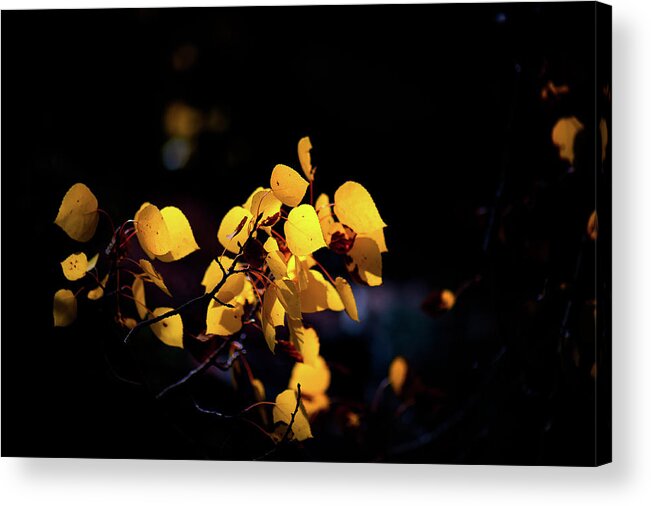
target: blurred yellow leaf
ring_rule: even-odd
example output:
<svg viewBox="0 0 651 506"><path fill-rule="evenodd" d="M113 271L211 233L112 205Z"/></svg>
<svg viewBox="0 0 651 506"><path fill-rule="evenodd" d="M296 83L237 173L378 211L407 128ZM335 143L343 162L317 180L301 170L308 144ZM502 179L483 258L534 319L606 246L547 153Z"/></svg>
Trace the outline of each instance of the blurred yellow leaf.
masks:
<svg viewBox="0 0 651 506"><path fill-rule="evenodd" d="M141 320L145 318L149 311L147 308L145 298L145 291L144 282L141 276L136 276L132 284L132 293L137 312Z"/></svg>
<svg viewBox="0 0 651 506"><path fill-rule="evenodd" d="M276 197L284 204L290 207L295 207L301 202L309 185L307 181L301 177L299 173L285 165L279 164L274 167L271 175L270 182L271 189Z"/></svg>
<svg viewBox="0 0 651 506"><path fill-rule="evenodd" d="M205 293L212 291L221 281L223 277L223 273L216 260L212 260L205 272L201 283L205 288ZM233 260L225 256L218 257L223 267L226 272L232 266Z"/></svg>
<svg viewBox="0 0 651 506"><path fill-rule="evenodd" d="M86 270L88 272L95 268L99 257L99 253L96 253L95 255L88 260Z"/></svg>
<svg viewBox="0 0 651 506"><path fill-rule="evenodd" d="M164 255L170 251L171 247L170 235L161 212L156 206L149 204L141 208L136 215L136 228L138 238L144 250L156 256L160 256Z"/></svg>
<svg viewBox="0 0 651 506"><path fill-rule="evenodd" d="M588 223L587 228L587 233L591 240L595 241L598 236L598 219L597 215L596 210L591 213Z"/></svg>
<svg viewBox="0 0 651 506"><path fill-rule="evenodd" d="M316 366L316 362L319 355L320 347L319 339L315 329L310 327L304 327L301 321L297 320L288 319L288 327L291 341L295 347L301 354L303 358L303 363L312 366Z"/></svg>
<svg viewBox="0 0 651 506"><path fill-rule="evenodd" d="M77 254L72 254L60 263L64 276L69 280L74 281L80 279L86 275L88 262L85 253L75 253Z"/></svg>
<svg viewBox="0 0 651 506"><path fill-rule="evenodd" d="M353 320L359 322L358 312L355 299L350 284L344 278L338 277L335 280L336 285L335 286L338 293L344 305L344 308L349 317Z"/></svg>
<svg viewBox="0 0 651 506"><path fill-rule="evenodd" d="M572 116L559 119L553 128L552 133L552 140L559 150L559 155L561 159L566 160L571 164L573 164L575 159L574 146L576 135L583 130L584 126L576 117Z"/></svg>
<svg viewBox="0 0 651 506"><path fill-rule="evenodd" d="M407 377L408 365L405 359L400 356L394 358L389 367L388 378L391 386L396 395L400 395Z"/></svg>
<svg viewBox="0 0 651 506"><path fill-rule="evenodd" d="M386 226L380 215L374 202L368 191L359 183L348 181L340 186L335 193L334 198L335 205L334 212L340 222L348 226L358 234L371 233Z"/></svg>
<svg viewBox="0 0 651 506"><path fill-rule="evenodd" d="M243 322L242 321L244 310L242 306L238 306L230 308L214 301L209 304L206 317L207 333L223 336L227 336L232 335L241 330Z"/></svg>
<svg viewBox="0 0 651 506"><path fill-rule="evenodd" d="M331 376L330 371L323 357L319 356L314 360L314 365L310 365L303 363L296 363L292 371L288 387L295 390L300 382L302 392L309 396L313 396L325 393L330 385Z"/></svg>
<svg viewBox="0 0 651 506"><path fill-rule="evenodd" d="M337 290L329 281L325 279L322 273L311 268L307 273L308 280L307 287L304 291L300 293L300 301L302 313L310 313L317 312L329 309L335 311L340 311L344 310L344 304Z"/></svg>
<svg viewBox="0 0 651 506"><path fill-rule="evenodd" d="M251 382L251 384L256 402L261 402L266 399L266 395L264 386L261 380L254 378Z"/></svg>
<svg viewBox="0 0 651 506"><path fill-rule="evenodd" d="M303 402L307 416L311 417L320 411L323 411L328 409L330 405L330 401L329 397L325 394L319 394L312 396L308 397L304 397Z"/></svg>
<svg viewBox="0 0 651 506"><path fill-rule="evenodd" d="M171 294L164 282L162 275L156 271L152 264L148 260L144 259L140 259L139 264L143 270L146 276L145 277L159 288L165 293L169 296L171 296Z"/></svg>
<svg viewBox="0 0 651 506"><path fill-rule="evenodd" d="M378 286L382 284L382 257L377 243L369 237L358 237L355 240L353 247L348 253L353 263L348 265L349 272L357 269L357 274L361 280L370 286Z"/></svg>
<svg viewBox="0 0 651 506"><path fill-rule="evenodd" d="M181 210L175 207L169 206L164 208L160 211L163 217L170 239L170 251L158 258L162 261L169 262L181 259L199 249L194 237L190 224Z"/></svg>
<svg viewBox="0 0 651 506"><path fill-rule="evenodd" d="M309 137L304 137L299 140L298 145L298 155L301 167L308 181L313 181L316 168L312 167L310 150L312 149L312 145Z"/></svg>
<svg viewBox="0 0 651 506"><path fill-rule="evenodd" d="M235 253L239 252L239 244L242 245L248 239L249 233L248 229L252 219L251 213L242 207L237 206L230 209L222 220L217 234L219 242L230 252Z"/></svg>
<svg viewBox="0 0 651 506"><path fill-rule="evenodd" d="M164 121L166 133L171 137L180 137L188 140L192 139L200 132L203 127L203 115L201 111L182 102L172 102L167 107L165 112Z"/></svg>
<svg viewBox="0 0 651 506"><path fill-rule="evenodd" d="M291 423L292 415L296 409L298 398L297 393L293 390L287 389L278 395L275 400L275 405L273 409L273 415L274 423L282 422L289 426ZM302 441L313 437L311 431L307 416L302 405L300 403L292 425L292 432L298 441Z"/></svg>
<svg viewBox="0 0 651 506"><path fill-rule="evenodd" d="M100 285L95 288L90 290L87 294L87 298L91 300L97 300L104 296L104 290L108 281L109 276L107 273L101 281Z"/></svg>
<svg viewBox="0 0 651 506"><path fill-rule="evenodd" d="M294 254L300 256L306 256L321 248L326 246L318 217L314 208L308 204L303 204L293 209L289 214L286 222L284 226L285 236L289 250Z"/></svg>
<svg viewBox="0 0 651 506"><path fill-rule="evenodd" d="M77 301L73 291L66 289L60 289L55 293L53 303L53 308L54 326L63 327L70 325L76 319L77 311Z"/></svg>
<svg viewBox="0 0 651 506"><path fill-rule="evenodd" d="M60 227L71 238L80 242L87 242L92 238L96 230L99 218L98 210L98 201L94 195L87 186L82 183L76 183L68 190L63 199L54 223Z"/></svg>
<svg viewBox="0 0 651 506"><path fill-rule="evenodd" d="M151 329L161 342L169 346L183 348L183 324L181 316L177 314L175 314L151 325ZM162 307L160 308L156 308L153 312L153 317L155 318L173 310L172 308Z"/></svg>

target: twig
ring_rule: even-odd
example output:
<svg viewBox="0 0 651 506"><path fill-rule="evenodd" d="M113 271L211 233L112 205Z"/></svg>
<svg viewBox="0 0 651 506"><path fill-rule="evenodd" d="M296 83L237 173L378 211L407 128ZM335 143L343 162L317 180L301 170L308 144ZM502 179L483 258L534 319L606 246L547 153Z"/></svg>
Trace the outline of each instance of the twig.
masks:
<svg viewBox="0 0 651 506"><path fill-rule="evenodd" d="M291 414L290 422L287 427L280 441L272 448L260 457L252 460L263 460L277 451L280 446L285 443L289 436L291 430L295 421L296 414L297 414L301 404L301 390L300 383L297 383L297 398L296 405L294 410Z"/></svg>

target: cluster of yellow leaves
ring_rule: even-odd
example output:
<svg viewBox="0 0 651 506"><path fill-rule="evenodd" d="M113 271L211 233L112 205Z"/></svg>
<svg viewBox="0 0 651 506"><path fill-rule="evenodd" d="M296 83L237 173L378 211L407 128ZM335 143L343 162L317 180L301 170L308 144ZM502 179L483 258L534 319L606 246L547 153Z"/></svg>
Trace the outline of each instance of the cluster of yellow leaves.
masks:
<svg viewBox="0 0 651 506"><path fill-rule="evenodd" d="M166 262L172 262L181 259L199 249L194 237L190 224L181 210L171 205L160 210L155 205L145 202L136 213L134 219L139 242L143 250L150 259L156 259Z"/></svg>

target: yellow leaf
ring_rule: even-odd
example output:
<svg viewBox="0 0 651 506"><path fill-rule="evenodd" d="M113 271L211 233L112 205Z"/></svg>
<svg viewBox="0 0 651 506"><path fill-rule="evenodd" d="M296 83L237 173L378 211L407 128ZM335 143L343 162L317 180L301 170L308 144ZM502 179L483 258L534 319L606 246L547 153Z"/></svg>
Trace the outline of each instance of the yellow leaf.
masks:
<svg viewBox="0 0 651 506"><path fill-rule="evenodd" d="M249 210L255 221L259 215L263 215L258 222L263 226L271 226L277 222L280 218L280 211L282 203L273 193L270 189L262 189L253 196Z"/></svg>
<svg viewBox="0 0 651 506"><path fill-rule="evenodd" d="M304 291L300 293L300 301L302 313L310 313L317 312L329 309L335 311L343 311L345 306L335 287L329 281L325 279L322 273L311 268L307 273L308 280L307 287Z"/></svg>
<svg viewBox="0 0 651 506"><path fill-rule="evenodd" d="M175 314L151 325L151 329L161 342L169 346L183 348L183 324L181 316L177 314ZM153 312L153 317L155 318L173 310L172 308L162 307L160 308L156 308Z"/></svg>
<svg viewBox="0 0 651 506"><path fill-rule="evenodd" d="M298 145L298 155L301 167L305 175L309 181L313 181L316 168L312 167L311 160L311 156L310 151L312 148L311 142L309 137L304 137L299 140Z"/></svg>
<svg viewBox="0 0 651 506"><path fill-rule="evenodd" d="M384 227L374 231L366 234L360 234L359 237L367 237L373 240L378 246L380 253L388 252L384 232Z"/></svg>
<svg viewBox="0 0 651 506"><path fill-rule="evenodd" d="M261 321L264 337L270 349L273 353L275 349L276 339L275 340L276 332L275 327L284 325L284 320L286 311L278 298L278 292L274 285L270 285L266 291L263 298L263 303L261 313Z"/></svg>
<svg viewBox="0 0 651 506"><path fill-rule="evenodd" d="M347 280L338 276L335 281L337 291L339 294L343 303L346 312L352 320L359 322L358 312L354 296L350 285Z"/></svg>
<svg viewBox="0 0 651 506"><path fill-rule="evenodd" d="M244 244L249 235L249 226L253 217L250 212L242 207L237 206L229 210L221 222L217 236L219 241L226 250L233 253L239 253L239 244Z"/></svg>
<svg viewBox="0 0 651 506"><path fill-rule="evenodd" d="M170 251L158 258L162 261L169 262L181 259L199 249L194 237L191 226L187 219L181 210L175 207L169 206L164 208L160 211L169 234L170 242Z"/></svg>
<svg viewBox="0 0 651 506"><path fill-rule="evenodd" d="M239 306L232 308L227 307L213 301L209 305L206 316L207 334L214 334L222 336L227 336L232 335L242 329L242 317L244 313L243 307Z"/></svg>
<svg viewBox="0 0 651 506"><path fill-rule="evenodd" d="M286 222L284 226L285 236L289 250L294 254L300 256L306 256L321 248L326 246L318 217L314 208L308 204L303 204L293 209L289 214Z"/></svg>
<svg viewBox="0 0 651 506"><path fill-rule="evenodd" d="M65 327L71 324L76 319L77 311L77 301L73 291L66 289L60 289L54 294L53 308L54 326Z"/></svg>
<svg viewBox="0 0 651 506"><path fill-rule="evenodd" d="M132 284L132 293L137 312L140 318L140 319L144 319L149 312L146 305L145 296L145 291L144 282L141 276L136 276Z"/></svg>
<svg viewBox="0 0 651 506"><path fill-rule="evenodd" d="M574 146L576 135L584 129L583 125L575 116L560 118L553 128L552 133L552 140L559 150L559 155L561 159L566 160L571 164L573 164L575 159Z"/></svg>
<svg viewBox="0 0 651 506"><path fill-rule="evenodd" d="M245 287L246 277L244 273L234 273L229 275L223 285L216 294L217 299L223 303L230 303L238 296L242 293Z"/></svg>
<svg viewBox="0 0 651 506"><path fill-rule="evenodd" d="M291 341L295 347L301 354L303 358L303 363L312 366L316 366L316 361L319 356L320 344L318 336L314 328L309 327L307 328L303 326L301 321L289 319L288 322L288 327Z"/></svg>
<svg viewBox="0 0 651 506"><path fill-rule="evenodd" d="M99 257L99 253L96 253L92 258L88 260L86 269L87 273L95 268Z"/></svg>
<svg viewBox="0 0 651 506"><path fill-rule="evenodd" d="M284 260L283 254L279 250L269 252L266 258L266 262L270 269L275 279L282 279L287 277L287 266Z"/></svg>
<svg viewBox="0 0 651 506"><path fill-rule="evenodd" d="M145 251L157 256L162 256L169 252L171 248L170 235L161 212L156 206L150 204L140 208L136 216L136 227L138 239Z"/></svg>
<svg viewBox="0 0 651 506"><path fill-rule="evenodd" d="M87 294L88 299L93 300L97 300L104 296L104 290L108 281L109 276L107 273L102 280L99 286L89 291Z"/></svg>
<svg viewBox="0 0 651 506"><path fill-rule="evenodd" d="M264 250L269 253L273 251L278 251L279 247L277 241L272 237L268 237L263 246Z"/></svg>
<svg viewBox="0 0 651 506"><path fill-rule="evenodd" d="M406 379L407 378L408 366L406 361L403 357L399 356L394 358L390 365L388 376L389 382L396 395L400 395Z"/></svg>
<svg viewBox="0 0 651 506"><path fill-rule="evenodd" d="M348 181L340 186L335 193L334 198L335 205L334 211L339 221L348 226L358 234L371 233L386 226L380 215L374 202L368 191L359 183Z"/></svg>
<svg viewBox="0 0 651 506"><path fill-rule="evenodd" d="M329 198L327 194L320 194L316 201L315 207L322 230L323 235L327 243L329 243L330 231L331 227L335 222L332 212L332 207L330 204Z"/></svg>
<svg viewBox="0 0 651 506"><path fill-rule="evenodd" d="M287 264L287 270L286 275L295 282L299 290L302 291L306 289L308 284L309 279L308 272L309 268L307 264L307 257L297 257L296 255L292 255Z"/></svg>
<svg viewBox="0 0 651 506"><path fill-rule="evenodd" d="M440 306L442 309L449 310L453 307L456 301L456 297L454 293L448 289L444 289L440 295Z"/></svg>
<svg viewBox="0 0 651 506"><path fill-rule="evenodd" d="M131 329L137 326L137 322L135 319L128 317L124 318L122 318L119 323L128 329Z"/></svg>
<svg viewBox="0 0 651 506"><path fill-rule="evenodd" d="M74 281L80 279L86 275L88 262L85 253L79 253L73 254L60 263L64 276L69 280Z"/></svg>
<svg viewBox="0 0 651 506"><path fill-rule="evenodd" d="M223 273L216 260L212 260L205 272L201 283L205 288L205 293L212 291L223 278ZM218 257L223 267L226 272L231 267L233 260L225 256Z"/></svg>
<svg viewBox="0 0 651 506"><path fill-rule="evenodd" d="M157 258L151 251L147 249L143 241L139 235L137 235L139 243L144 253L151 259ZM134 220L136 224L140 221L140 216L144 209L152 204L148 202L144 202L140 207L136 213L135 212Z"/></svg>
<svg viewBox="0 0 651 506"><path fill-rule="evenodd" d="M299 442L313 437L311 431L308 419L303 406L299 403L299 408L295 415L293 423L291 422L292 416L296 408L298 401L297 393L293 390L287 389L278 395L275 400L275 405L273 409L273 415L274 423L282 422L289 426L292 423L292 431L295 437Z"/></svg>
<svg viewBox="0 0 651 506"><path fill-rule="evenodd" d="M169 296L171 296L171 294L164 282L162 275L156 271L152 264L148 260L142 259L138 261L146 275L146 279L147 279L153 283L165 293Z"/></svg>
<svg viewBox="0 0 651 506"><path fill-rule="evenodd" d="M596 210L591 213L588 223L587 228L587 233L591 240L595 241L598 236L598 219L597 215Z"/></svg>
<svg viewBox="0 0 651 506"><path fill-rule="evenodd" d="M98 201L94 195L87 186L82 183L76 183L68 190L63 199L54 223L64 230L69 237L80 242L87 242L92 238L96 230L99 218L98 210Z"/></svg>
<svg viewBox="0 0 651 506"><path fill-rule="evenodd" d="M294 282L288 279L281 279L274 281L274 284L278 290L277 294L280 301L290 318L301 319L301 302L298 290Z"/></svg>
<svg viewBox="0 0 651 506"><path fill-rule="evenodd" d="M382 284L382 257L377 243L369 237L357 237L352 249L347 253L352 260L352 264L348 265L348 269L352 272L356 267L359 278L369 286L378 286Z"/></svg>
<svg viewBox="0 0 651 506"><path fill-rule="evenodd" d="M317 395L309 397L305 396L302 402L308 417L311 417L319 411L323 411L328 409L330 405L329 397L325 394L319 394Z"/></svg>
<svg viewBox="0 0 651 506"><path fill-rule="evenodd" d="M314 362L314 365L308 365L304 363L296 363L293 368L288 386L291 389L296 390L300 382L302 392L309 396L315 396L326 392L330 384L331 375L328 367L323 357L318 356Z"/></svg>
<svg viewBox="0 0 651 506"><path fill-rule="evenodd" d="M285 165L279 164L273 169L270 181L271 189L276 197L284 204L290 207L295 207L301 202L309 185L309 183L302 178L299 173Z"/></svg>
<svg viewBox="0 0 651 506"><path fill-rule="evenodd" d="M259 191L264 190L264 188L260 187L258 187L250 194L246 201L242 206L244 208L250 211L253 198Z"/></svg>

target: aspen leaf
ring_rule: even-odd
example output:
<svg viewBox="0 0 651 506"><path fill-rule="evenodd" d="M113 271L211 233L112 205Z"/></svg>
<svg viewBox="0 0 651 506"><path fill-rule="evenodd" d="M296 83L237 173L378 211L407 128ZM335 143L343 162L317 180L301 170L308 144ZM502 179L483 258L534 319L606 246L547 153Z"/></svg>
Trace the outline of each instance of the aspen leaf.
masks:
<svg viewBox="0 0 651 506"><path fill-rule="evenodd" d="M92 270L96 267L97 262L99 258L99 253L96 253L92 258L88 260L86 270L88 272Z"/></svg>
<svg viewBox="0 0 651 506"><path fill-rule="evenodd" d="M160 256L164 255L170 251L171 247L170 235L162 214L156 206L150 204L141 208L137 214L137 218L136 229L138 238L144 250L156 256Z"/></svg>
<svg viewBox="0 0 651 506"><path fill-rule="evenodd" d="M376 230L369 233L364 234L360 234L360 237L367 237L373 240L378 246L380 253L384 253L388 252L384 231L384 227Z"/></svg>
<svg viewBox="0 0 651 506"><path fill-rule="evenodd" d="M264 250L268 252L269 253L273 251L278 251L279 249L278 242L272 237L268 237L263 246Z"/></svg>
<svg viewBox="0 0 651 506"><path fill-rule="evenodd" d="M223 303L230 303L235 298L242 293L245 287L246 277L244 273L236 273L229 275L223 285L216 294L216 297Z"/></svg>
<svg viewBox="0 0 651 506"><path fill-rule="evenodd" d="M64 276L71 281L75 281L80 279L86 275L88 262L85 253L77 253L71 255L60 263Z"/></svg>
<svg viewBox="0 0 651 506"><path fill-rule="evenodd" d="M591 240L595 241L598 236L598 219L597 215L596 210L591 213L588 223L587 228L587 233Z"/></svg>
<svg viewBox="0 0 651 506"><path fill-rule="evenodd" d="M301 313L310 313L317 312L329 309L335 311L342 311L345 307L335 287L318 271L311 269L307 271L308 280L307 287L304 291L300 293Z"/></svg>
<svg viewBox="0 0 651 506"><path fill-rule="evenodd" d="M271 175L270 182L271 189L276 197L284 204L290 207L296 207L302 200L309 185L307 181L300 176L300 174L293 169L283 164L279 164L274 167Z"/></svg>
<svg viewBox="0 0 651 506"><path fill-rule="evenodd" d="M152 264L148 260L140 259L139 264L145 273L147 279L149 280L165 293L169 296L171 296L171 294L164 282L162 275L156 271Z"/></svg>
<svg viewBox="0 0 651 506"><path fill-rule="evenodd" d="M273 275L277 279L282 279L287 277L287 264L285 263L283 255L277 250L269 252L266 258L266 262L270 269Z"/></svg>
<svg viewBox="0 0 651 506"><path fill-rule="evenodd" d="M216 260L212 260L205 272L201 283L205 288L205 294L213 290L215 286L220 283L223 277L223 273ZM219 260L226 272L232 266L233 260L225 256L220 256Z"/></svg>
<svg viewBox="0 0 651 506"><path fill-rule="evenodd" d="M292 371L288 387L295 390L300 382L302 392L309 396L314 396L325 393L330 384L331 376L330 371L323 357L318 356L314 362L314 365L308 365L300 362L295 364Z"/></svg>
<svg viewBox="0 0 651 506"><path fill-rule="evenodd" d="M350 271L357 269L357 273L360 279L369 286L378 286L382 284L382 260L380 251L376 242L368 237L358 237L348 254L352 261L352 265L347 265Z"/></svg>
<svg viewBox="0 0 651 506"><path fill-rule="evenodd" d="M151 325L151 329L161 342L169 346L183 348L183 324L181 316L177 314L175 314ZM154 309L153 316L155 318L173 310L172 308L162 307Z"/></svg>
<svg viewBox="0 0 651 506"><path fill-rule="evenodd" d="M296 255L292 255L287 264L287 271L286 275L295 282L299 290L302 291L306 289L308 284L309 279L308 272L309 268L307 264L306 257L297 257Z"/></svg>
<svg viewBox="0 0 651 506"><path fill-rule="evenodd" d="M290 318L301 319L301 302L298 290L294 282L288 279L275 280L274 284L278 290L277 294L280 301Z"/></svg>
<svg viewBox="0 0 651 506"><path fill-rule="evenodd" d="M304 137L299 140L297 148L298 152L298 156L301 167L308 181L313 181L316 168L312 167L310 150L312 149L312 145L309 137Z"/></svg>
<svg viewBox="0 0 651 506"><path fill-rule="evenodd" d="M144 253L151 259L156 258L156 255L149 250L147 248L140 235L141 234L137 234L138 241ZM148 202L144 202L135 214L134 219L137 228L137 224L140 220L140 217L144 209L152 204Z"/></svg>
<svg viewBox="0 0 651 506"><path fill-rule="evenodd" d="M68 190L63 199L56 217L54 223L60 227L70 238L80 242L86 242L90 240L95 233L99 219L97 199L87 186L82 183L76 183Z"/></svg>
<svg viewBox="0 0 651 506"><path fill-rule="evenodd" d="M298 394L293 390L287 389L279 394L275 400L275 405L273 409L273 415L274 423L282 422L289 426L298 401ZM311 431L307 416L302 405L300 403L292 425L292 432L298 441L303 441L313 437Z"/></svg>
<svg viewBox="0 0 651 506"><path fill-rule="evenodd" d="M403 357L399 356L394 358L389 367L388 379L391 386L396 395L400 395L407 377L408 367L406 360Z"/></svg>
<svg viewBox="0 0 651 506"><path fill-rule="evenodd" d="M137 326L137 322L135 319L128 317L124 318L122 318L119 323L128 329L132 329Z"/></svg>
<svg viewBox="0 0 651 506"><path fill-rule="evenodd" d="M315 329L304 327L301 321L299 320L288 319L288 327L291 341L303 357L303 363L312 366L316 366L316 361L319 355L320 347L319 339Z"/></svg>
<svg viewBox="0 0 651 506"><path fill-rule="evenodd" d="M317 198L315 205L315 209L322 229L323 236L329 244L329 235L331 226L335 223L328 195L324 193Z"/></svg>
<svg viewBox="0 0 651 506"><path fill-rule="evenodd" d="M304 407L308 417L310 417L320 411L326 410L330 407L330 402L329 397L325 394L317 394L319 395L310 396L309 399L306 395L302 401Z"/></svg>
<svg viewBox="0 0 651 506"><path fill-rule="evenodd" d="M244 313L244 308L240 306L231 308L212 301L208 308L206 317L207 331L208 334L214 334L222 336L227 336L232 335L242 329L242 317Z"/></svg>
<svg viewBox="0 0 651 506"><path fill-rule="evenodd" d="M318 217L314 208L308 204L304 204L294 208L289 214L284 229L288 248L294 254L300 256L306 256L321 248L326 246Z"/></svg>
<svg viewBox="0 0 651 506"><path fill-rule="evenodd" d="M108 281L109 276L107 273L102 280L99 286L95 288L90 290L87 294L87 298L91 300L97 300L103 297L105 288Z"/></svg>
<svg viewBox="0 0 651 506"><path fill-rule="evenodd" d="M136 276L132 284L132 293L137 312L140 318L140 319L144 319L149 312L146 305L145 296L145 290L143 278L140 276Z"/></svg>
<svg viewBox="0 0 651 506"><path fill-rule="evenodd" d="M444 289L441 293L440 297L441 299L441 308L445 310L449 310L453 307L456 302L456 297L454 293L448 289Z"/></svg>
<svg viewBox="0 0 651 506"><path fill-rule="evenodd" d="M340 186L335 193L334 198L334 211L339 221L353 229L357 234L370 233L386 226L380 215L374 202L368 191L359 183L348 181Z"/></svg>
<svg viewBox="0 0 651 506"><path fill-rule="evenodd" d="M180 209L172 206L167 206L160 211L168 231L170 240L170 250L165 254L159 257L160 261L169 262L181 259L199 249L194 237L191 226L186 217Z"/></svg>
<svg viewBox="0 0 651 506"><path fill-rule="evenodd" d="M248 208L255 221L258 216L262 215L259 221L262 226L271 226L277 222L280 218L280 211L282 203L274 194L270 189L262 189L253 196L251 204L249 208Z"/></svg>
<svg viewBox="0 0 651 506"><path fill-rule="evenodd" d="M338 276L335 281L336 290L339 294L344 305L344 308L349 317L353 320L359 322L358 311L352 289L348 281Z"/></svg>
<svg viewBox="0 0 651 506"><path fill-rule="evenodd" d="M244 208L250 211L251 211L251 207L253 200L254 196L259 192L265 189L261 187L257 187L249 196L246 201L242 206Z"/></svg>
<svg viewBox="0 0 651 506"><path fill-rule="evenodd" d="M77 301L73 291L66 289L60 289L55 293L53 303L53 308L54 326L61 327L69 326L76 319L77 311Z"/></svg>
<svg viewBox="0 0 651 506"><path fill-rule="evenodd" d="M273 284L266 291L263 298L263 303L261 313L261 320L264 337L272 353L275 351L276 337L275 327L284 325L284 320L286 312L278 297L277 292Z"/></svg>
<svg viewBox="0 0 651 506"><path fill-rule="evenodd" d="M223 219L220 225L217 236L220 243L230 252L235 253L239 253L239 245L244 244L249 235L248 226L251 222L252 216L250 212L242 207L237 206L229 210Z"/></svg>
<svg viewBox="0 0 651 506"><path fill-rule="evenodd" d="M575 116L560 118L553 128L552 133L552 140L559 150L559 157L564 160L567 160L570 164L574 163L575 156L574 149L574 144L576 136L579 132L583 130L584 126Z"/></svg>

